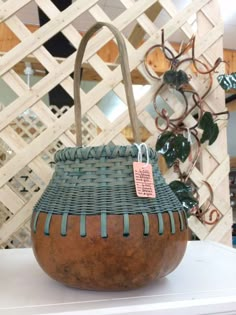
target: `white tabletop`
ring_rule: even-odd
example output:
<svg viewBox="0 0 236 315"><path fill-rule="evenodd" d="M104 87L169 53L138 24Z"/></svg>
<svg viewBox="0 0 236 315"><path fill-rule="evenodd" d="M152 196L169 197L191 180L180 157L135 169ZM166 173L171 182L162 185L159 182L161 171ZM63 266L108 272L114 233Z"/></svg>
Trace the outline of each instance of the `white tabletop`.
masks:
<svg viewBox="0 0 236 315"><path fill-rule="evenodd" d="M164 315L177 314L181 315L204 314L236 314L236 250L213 242L196 241L189 242L185 256L178 268L166 277L154 282L143 288L135 290L120 292L102 292L86 291L69 288L49 278L39 267L34 257L31 249L14 249L0 250L0 315L52 314L71 315L75 314L80 315L108 315L112 314L147 315L159 314Z"/></svg>

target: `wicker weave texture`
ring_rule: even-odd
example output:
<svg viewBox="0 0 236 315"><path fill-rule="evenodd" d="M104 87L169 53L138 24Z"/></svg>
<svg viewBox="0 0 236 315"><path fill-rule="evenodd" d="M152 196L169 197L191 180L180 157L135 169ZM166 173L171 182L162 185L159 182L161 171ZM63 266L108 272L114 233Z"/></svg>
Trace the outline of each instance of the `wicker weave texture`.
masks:
<svg viewBox="0 0 236 315"><path fill-rule="evenodd" d="M157 154L151 149L148 150L149 162L152 166L156 194L157 198L138 198L136 192L133 171L133 162L137 161L138 157L138 150L136 146L113 146L105 145L105 146L82 148L68 148L57 152L55 159L57 162L53 177L40 200L34 210L48 213L61 214L65 213L76 215L84 214L89 215L101 214L103 212L110 214L125 214L154 213L168 211L175 211L182 210L182 206L176 196L165 182L158 168L157 161ZM143 162L146 163L146 152L143 152Z"/></svg>

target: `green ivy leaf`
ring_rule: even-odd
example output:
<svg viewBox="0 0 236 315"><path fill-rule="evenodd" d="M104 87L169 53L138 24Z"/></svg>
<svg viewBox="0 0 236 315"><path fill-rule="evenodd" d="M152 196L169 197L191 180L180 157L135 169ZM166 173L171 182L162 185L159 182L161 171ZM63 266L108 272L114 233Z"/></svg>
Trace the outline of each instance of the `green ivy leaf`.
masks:
<svg viewBox="0 0 236 315"><path fill-rule="evenodd" d="M168 144L170 140L174 137L175 137L174 133L169 131L165 131L167 132L163 132L158 139L156 145L156 151L162 154L165 154L168 149Z"/></svg>
<svg viewBox="0 0 236 315"><path fill-rule="evenodd" d="M169 143L165 145L169 147L169 149L164 153L166 154L163 154L164 157L168 167L170 168L174 163L178 157L175 147L174 141L172 140L171 142L167 142Z"/></svg>
<svg viewBox="0 0 236 315"><path fill-rule="evenodd" d="M169 70L164 73L163 78L164 83L174 86L175 86L176 89L178 89L184 84L188 84L189 80L188 75L182 70L177 71L175 70Z"/></svg>
<svg viewBox="0 0 236 315"><path fill-rule="evenodd" d="M156 151L163 155L166 161L168 167L170 167L174 164L175 160L179 158L182 162L184 162L190 153L191 147L189 141L182 135L176 135L172 132L167 131L169 132L164 132L158 139L156 145Z"/></svg>
<svg viewBox="0 0 236 315"><path fill-rule="evenodd" d="M221 87L225 90L236 89L236 72L229 74L222 74L217 77L217 79Z"/></svg>
<svg viewBox="0 0 236 315"><path fill-rule="evenodd" d="M208 127L208 125L210 125L214 124L213 118L210 112L205 112L201 119L199 123L199 127L202 129L204 129Z"/></svg>
<svg viewBox="0 0 236 315"><path fill-rule="evenodd" d="M177 194L186 193L192 192L192 190L190 186L180 181L176 180L174 181L172 181L169 185L172 190Z"/></svg>
<svg viewBox="0 0 236 315"><path fill-rule="evenodd" d="M219 133L219 129L217 124L214 124L212 127L212 131L211 136L209 140L209 145L213 144L217 138Z"/></svg>
<svg viewBox="0 0 236 315"><path fill-rule="evenodd" d="M193 197L193 196L189 194L184 194L184 192L181 196L179 195L176 197L179 199L187 213L190 214L190 210L196 207L197 205L198 207L198 202L196 198Z"/></svg>
<svg viewBox="0 0 236 315"><path fill-rule="evenodd" d="M169 185L171 189L175 194L181 203L182 203L183 207L189 215L190 210L198 205L198 200L193 196L191 187L182 182L176 180L176 181L171 182Z"/></svg>
<svg viewBox="0 0 236 315"><path fill-rule="evenodd" d="M214 121L211 113L209 112L205 112L201 119L199 123L199 128L203 129L203 133L201 138L200 141L202 143L206 142L204 141L209 141L209 145L213 144L217 138L219 133L219 129L217 124Z"/></svg>
<svg viewBox="0 0 236 315"><path fill-rule="evenodd" d="M175 145L177 156L183 163L186 160L190 153L191 147L190 142L182 135L177 135L175 141Z"/></svg>

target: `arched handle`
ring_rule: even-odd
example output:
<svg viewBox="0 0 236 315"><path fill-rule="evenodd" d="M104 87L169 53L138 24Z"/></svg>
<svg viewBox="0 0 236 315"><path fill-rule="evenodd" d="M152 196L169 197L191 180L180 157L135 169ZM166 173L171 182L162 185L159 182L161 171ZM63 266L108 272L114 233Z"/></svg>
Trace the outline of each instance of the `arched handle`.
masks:
<svg viewBox="0 0 236 315"><path fill-rule="evenodd" d="M135 143L140 143L140 137L138 127L138 119L136 110L134 97L132 87L131 75L129 70L128 57L126 46L123 38L119 31L112 25L107 23L102 22L98 22L89 29L85 34L82 39L79 47L77 53L75 61L74 78L74 102L76 133L76 138L77 146L82 146L82 126L80 89L81 79L81 70L82 62L86 46L89 40L98 30L104 26L108 27L115 37L116 38L119 50L121 67L124 83L130 120L134 138Z"/></svg>

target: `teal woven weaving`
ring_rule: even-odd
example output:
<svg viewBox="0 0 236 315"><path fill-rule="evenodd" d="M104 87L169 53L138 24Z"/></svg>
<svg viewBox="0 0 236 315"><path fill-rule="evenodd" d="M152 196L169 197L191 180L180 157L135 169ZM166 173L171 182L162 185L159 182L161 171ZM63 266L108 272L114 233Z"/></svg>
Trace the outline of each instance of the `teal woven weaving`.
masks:
<svg viewBox="0 0 236 315"><path fill-rule="evenodd" d="M84 214L89 215L95 215L104 212L108 214L127 214L154 213L168 211L175 211L182 210L182 206L176 196L165 182L158 168L157 161L157 153L149 148L149 162L152 166L155 185L156 198L141 198L137 197L135 187L133 172L133 162L137 160L138 151L136 146L117 146L105 145L103 146L83 148L78 147L74 148L67 148L57 152L55 156L56 168L52 178L42 197L36 205L33 211L49 212L55 214L61 214L65 213L76 215ZM143 155L143 161L146 162L146 152Z"/></svg>

